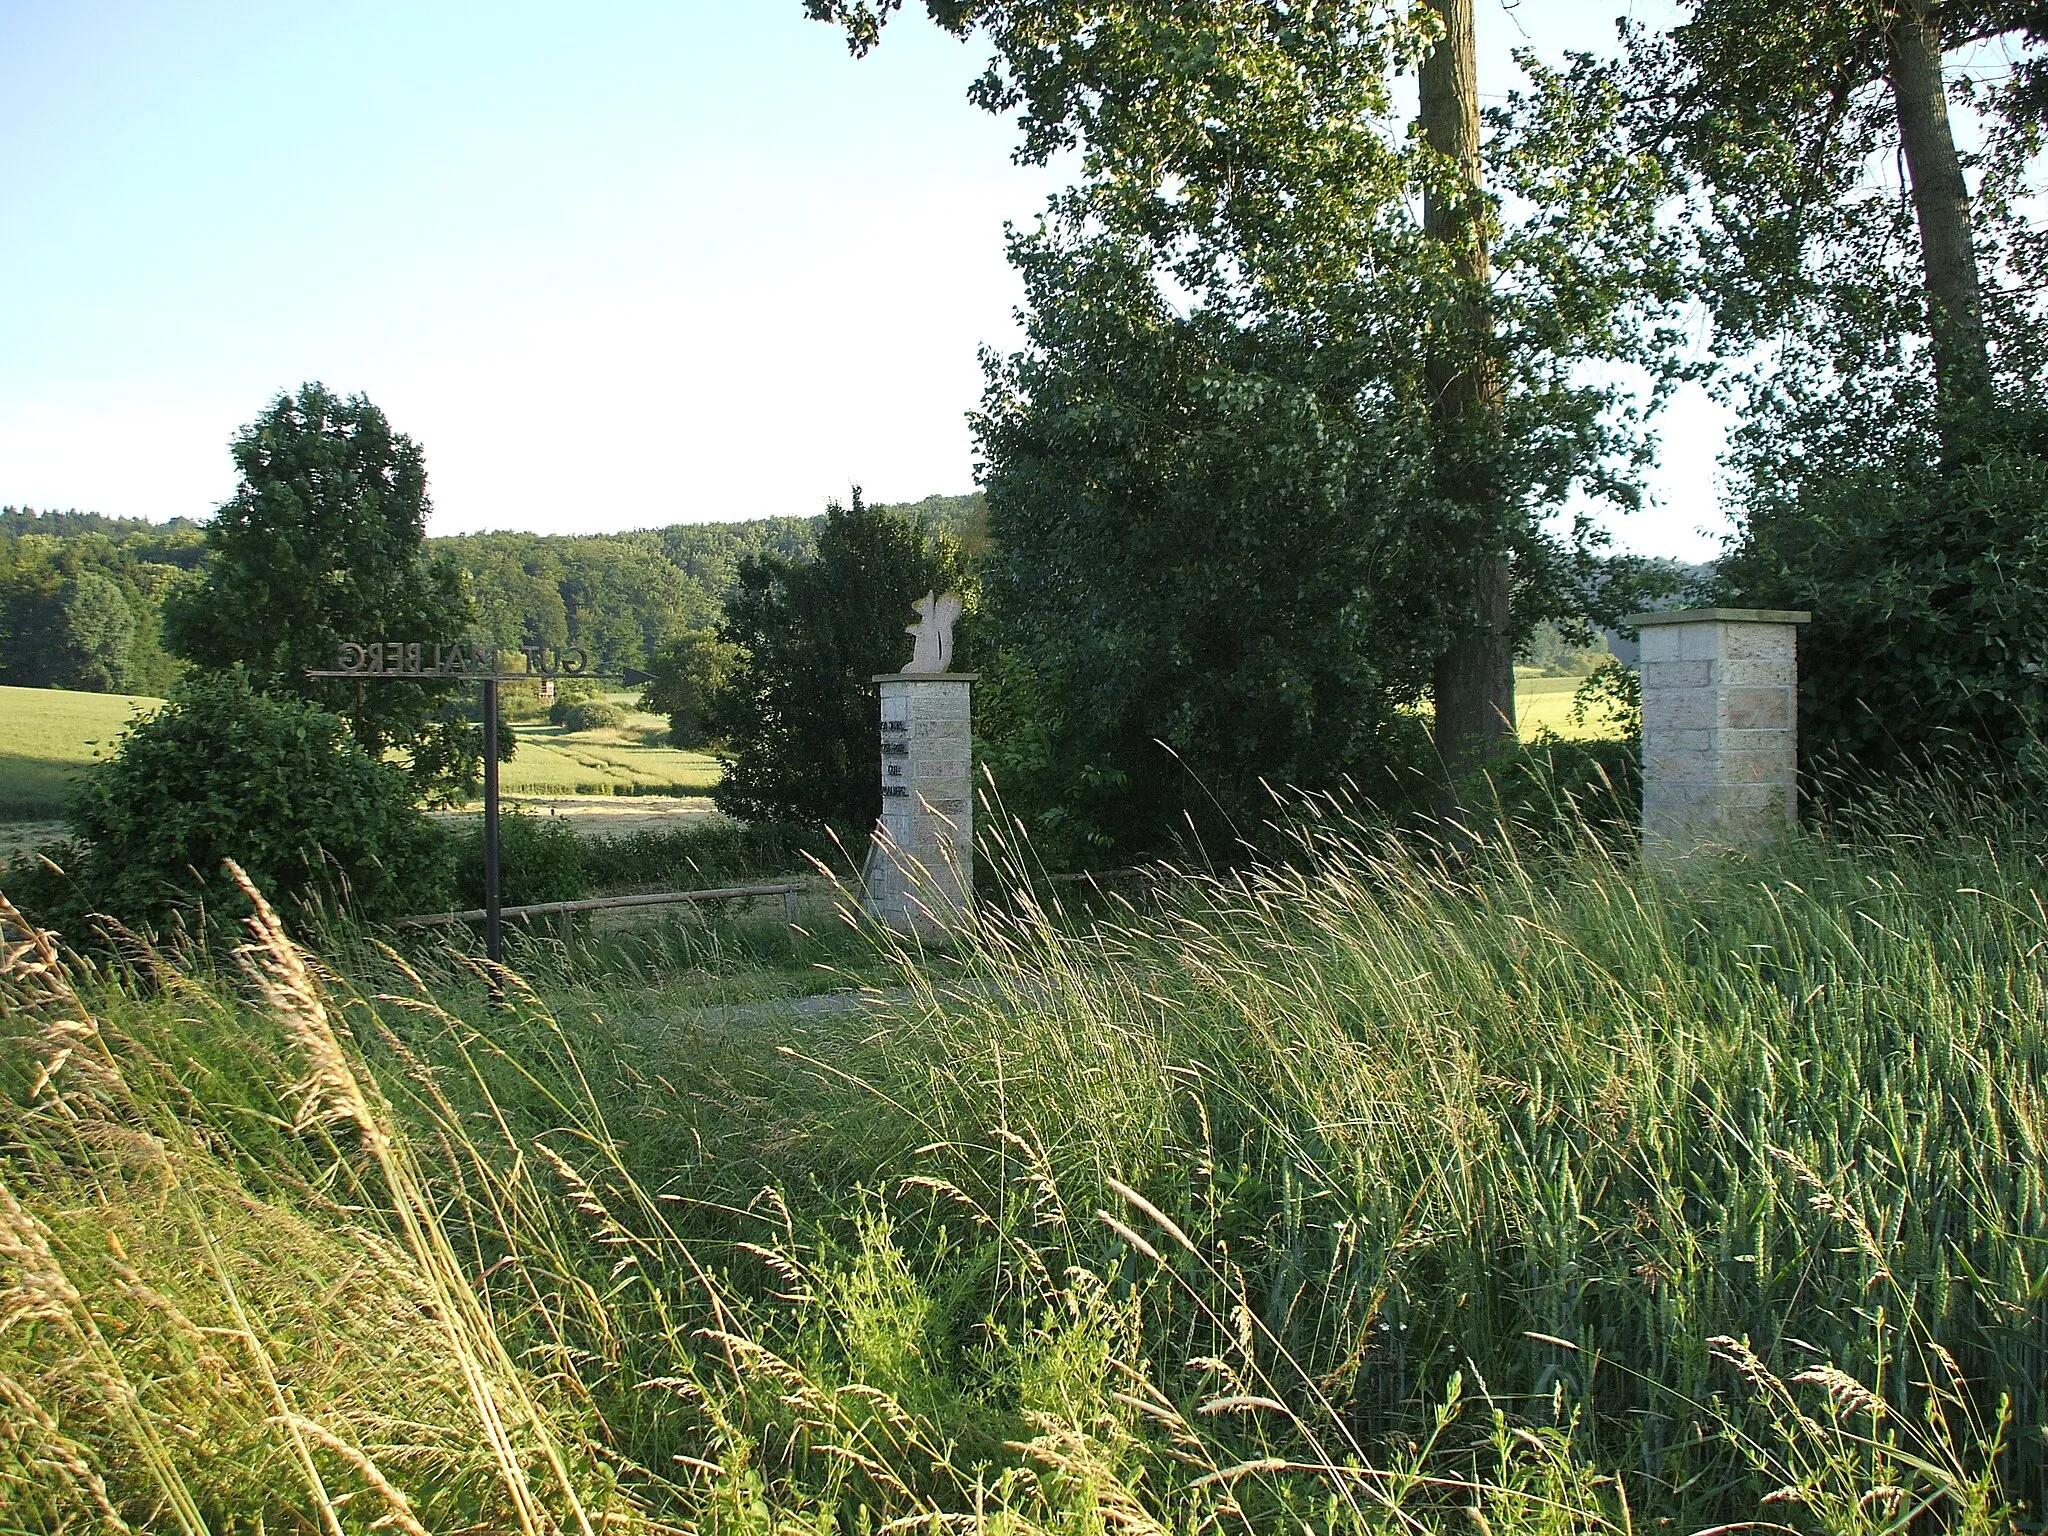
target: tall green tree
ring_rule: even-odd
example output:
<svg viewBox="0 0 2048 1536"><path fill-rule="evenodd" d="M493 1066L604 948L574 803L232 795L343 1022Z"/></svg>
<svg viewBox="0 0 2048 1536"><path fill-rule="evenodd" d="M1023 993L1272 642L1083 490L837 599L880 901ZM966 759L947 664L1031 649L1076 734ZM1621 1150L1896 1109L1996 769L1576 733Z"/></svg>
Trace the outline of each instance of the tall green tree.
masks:
<svg viewBox="0 0 2048 1536"><path fill-rule="evenodd" d="M1636 28L1630 35L1637 130L1645 142L1669 147L1695 193L1695 224L1706 234L1700 275L1732 353L1820 324L1847 330L1827 357L1853 369L1859 347L1885 355L1884 335L1924 338L1936 398L1950 421L1962 421L1994 389L1996 316L1987 313L1985 262L2000 263L1998 234L2039 142L2043 45L2048 42L2048 8L2038 0L1848 0L1827 6L1789 7L1758 0L1688 0L1681 22L1664 34ZM2003 88L1981 89L1947 73L1945 55L1995 41L2017 64ZM1983 152L1975 157L1983 198L1973 198L1949 107L1959 86L1990 122ZM1904 199L1872 194L1871 169L1894 163L1902 168Z"/></svg>
<svg viewBox="0 0 2048 1536"><path fill-rule="evenodd" d="M307 670L333 667L341 640L452 640L466 635L475 617L453 564L429 558L424 543L429 505L424 457L414 440L393 430L383 413L362 395L340 398L316 382L281 395L230 443L241 482L207 529L208 562L203 585L175 595L165 609L166 640L175 652L211 672L240 667L261 691L305 698L348 718L358 741L374 755L391 746L409 750L416 783L427 791L457 789L473 781L482 739L460 709L467 684L386 681L372 686L306 676Z"/></svg>
<svg viewBox="0 0 2048 1536"><path fill-rule="evenodd" d="M2048 6L2006 0L1856 0L1828 7L1773 7L1756 0L1694 0L1669 34L1634 33L1629 84L1640 139L1667 149L1689 195L1699 289L1716 321L1715 345L1730 362L1725 387L1742 412L1729 457L1740 535L1718 573L1725 601L1814 612L1801 643L1802 752L1858 778L1890 774L1934 756L2041 781L2048 724L2048 563L2041 548L2048 461L2048 405L2039 382L2048 353L2048 236L2034 215L2048 46ZM1945 64L1956 50L1993 42L2014 68L1988 88ZM1971 113L1977 148L1963 152L1951 108Z"/></svg>
<svg viewBox="0 0 2048 1536"><path fill-rule="evenodd" d="M645 686L639 707L668 716L670 744L682 749L697 749L713 743L712 706L731 674L737 653L735 647L718 637L716 629L704 628L689 631L660 650L651 663L652 680Z"/></svg>
<svg viewBox="0 0 2048 1536"><path fill-rule="evenodd" d="M1510 726L1513 651L1537 621L1587 609L1597 543L1589 519L1561 529L1554 516L1575 487L1627 502L1642 443L1617 396L1585 383L1589 358L1663 361L1676 251L1656 220L1663 169L1618 137L1619 92L1593 71L1531 73L1530 89L1489 141L1479 133L1469 8L1236 0L1141 8L1097 0L927 0L934 22L990 40L994 58L971 94L985 108L1018 113L1023 161L1079 147L1081 177L1012 248L1033 304L1027 352L993 360L981 428L994 544L990 615L997 643L1094 628L1123 668L1035 659L1040 724L1055 700L1075 739L1041 751L1074 785L1159 784L1145 753L1232 764L1224 784L1180 772L1181 794L1127 797L1158 802L1152 830L1259 796L1256 760L1325 784L1341 770L1311 734L1370 753L1390 712L1437 693L1440 753L1451 778ZM1236 664L1172 663L1170 604L1234 584L1259 597L1194 623L1276 680L1288 707L1230 718L1272 722L1267 734L1215 754L1220 679ZM856 50L873 45L893 5L807 0L809 13L842 24ZM1197 463L1211 465L1209 511L1253 483L1275 494L1234 521L1194 513ZM1424 133L1411 137L1394 120L1394 81L1419 69L1426 74ZM1267 625L1266 611L1323 614L1325 625ZM1261 390L1306 406L1252 416ZM1121 746L1098 721L1128 719ZM1328 465L1324 479L1280 465Z"/></svg>
<svg viewBox="0 0 2048 1536"><path fill-rule="evenodd" d="M743 558L718 636L737 654L710 710L710 730L727 740L732 760L712 796L722 811L748 821L831 826L864 836L880 811L874 675L898 671L910 654L914 601L930 590L957 590L962 575L952 544L902 514L868 507L856 488L849 505L830 504L814 561L797 561L770 554Z"/></svg>
<svg viewBox="0 0 2048 1536"><path fill-rule="evenodd" d="M72 661L73 686L100 692L125 692L132 686L131 656L137 627L136 616L119 584L105 574L86 568L70 581L64 601L65 630Z"/></svg>
<svg viewBox="0 0 2048 1536"><path fill-rule="evenodd" d="M1507 522L1513 510L1491 441L1501 432L1501 376L1492 333L1489 238L1492 210L1484 191L1474 0L1429 0L1440 28L1417 69L1419 116L1424 141L1443 161L1425 183L1423 221L1426 235L1442 247L1454 285L1431 343L1424 372L1434 423L1439 486L1451 510L1443 552L1453 570L1453 581L1470 583L1462 615L1454 591L1450 634L1432 669L1435 740L1448 787L1484 760L1492 744L1515 733L1513 583Z"/></svg>

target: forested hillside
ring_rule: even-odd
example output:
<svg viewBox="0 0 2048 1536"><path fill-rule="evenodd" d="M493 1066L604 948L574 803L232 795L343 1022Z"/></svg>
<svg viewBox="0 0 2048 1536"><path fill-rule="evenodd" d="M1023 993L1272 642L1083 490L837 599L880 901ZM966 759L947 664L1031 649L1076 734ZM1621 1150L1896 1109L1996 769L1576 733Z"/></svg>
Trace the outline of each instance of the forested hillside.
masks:
<svg viewBox="0 0 2048 1536"><path fill-rule="evenodd" d="M43 512L0 506L0 684L134 694L161 694L181 668L162 645L162 607L167 594L193 580L204 559L203 527L187 518L160 524L73 511Z"/></svg>
<svg viewBox="0 0 2048 1536"><path fill-rule="evenodd" d="M485 632L499 644L587 647L595 669L608 672L647 665L661 645L686 631L717 623L741 558L767 552L803 559L814 554L821 517L789 517L683 525L615 534L565 535L495 532L429 540L432 553L462 569ZM76 511L46 511L0 506L0 684L143 694L163 694L182 666L163 646L162 611L166 594L194 578L206 561L205 523L182 518L161 524ZM900 508L955 534L971 534L983 514L981 496L935 496Z"/></svg>

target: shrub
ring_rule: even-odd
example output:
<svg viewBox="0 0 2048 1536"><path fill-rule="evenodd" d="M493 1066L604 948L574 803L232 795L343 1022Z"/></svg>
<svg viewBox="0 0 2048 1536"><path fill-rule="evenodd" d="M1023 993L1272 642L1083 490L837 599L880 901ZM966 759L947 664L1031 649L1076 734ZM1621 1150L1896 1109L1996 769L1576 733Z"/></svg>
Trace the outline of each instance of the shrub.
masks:
<svg viewBox="0 0 2048 1536"><path fill-rule="evenodd" d="M558 699L549 708L549 720L570 733L618 726L625 720L625 710L604 699Z"/></svg>
<svg viewBox="0 0 2048 1536"><path fill-rule="evenodd" d="M685 827L594 838L582 846L593 886L603 890L637 887L696 889L765 880L809 870L807 854L835 866L846 863L846 856L827 835L786 824L736 822L717 818Z"/></svg>
<svg viewBox="0 0 2048 1536"><path fill-rule="evenodd" d="M1916 438L1773 489L1752 488L1743 542L1721 569L1724 599L1740 605L1811 610L1800 638L1800 750L1809 763L1832 762L1859 779L1892 774L1935 757L2039 780L2041 742L2048 724L2048 521L2048 414L2008 408L1987 412L1969 440L1945 453Z"/></svg>
<svg viewBox="0 0 2048 1536"><path fill-rule="evenodd" d="M404 770L365 753L342 719L310 702L255 693L238 669L187 678L158 713L128 730L112 759L94 769L73 795L68 816L79 842L65 883L32 877L22 885L40 912L73 922L86 911L104 912L130 923L156 923L187 904L241 906L221 872L222 860L234 859L279 906L315 899L385 917L438 905L448 884L444 841L416 805Z"/></svg>
<svg viewBox="0 0 2048 1536"><path fill-rule="evenodd" d="M568 820L512 810L500 814L500 897L505 906L579 899L590 894L592 886L583 843ZM466 908L482 907L484 900L482 821L480 817L466 824L454 841L457 897Z"/></svg>

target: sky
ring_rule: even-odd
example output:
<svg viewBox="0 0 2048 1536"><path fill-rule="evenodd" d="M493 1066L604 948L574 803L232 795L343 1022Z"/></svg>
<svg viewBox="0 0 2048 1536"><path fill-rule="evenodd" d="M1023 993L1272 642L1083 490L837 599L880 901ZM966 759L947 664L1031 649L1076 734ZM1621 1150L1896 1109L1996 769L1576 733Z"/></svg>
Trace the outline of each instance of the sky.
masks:
<svg viewBox="0 0 2048 1536"><path fill-rule="evenodd" d="M1021 291L1003 256L1004 221L1031 222L1060 173L1013 166L1014 125L970 107L963 94L985 58L906 10L875 54L854 61L832 29L802 19L800 0L608 0L588 5L372 0L340 8L201 0L0 0L0 503L150 517L205 516L234 489L227 441L280 391L308 380L367 395L426 450L437 534L505 527L560 534L815 511L856 483L876 502L971 490L980 348L1014 348ZM1667 413L1651 508L1615 523L1618 548L1691 559L1710 558L1725 527L1715 496L1721 413L1695 393ZM1483 92L1512 85L1511 46L1605 48L1619 10L1662 20L1667 0L1480 0Z"/></svg>

